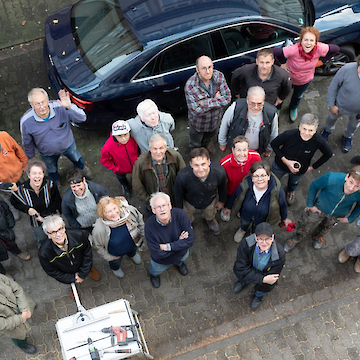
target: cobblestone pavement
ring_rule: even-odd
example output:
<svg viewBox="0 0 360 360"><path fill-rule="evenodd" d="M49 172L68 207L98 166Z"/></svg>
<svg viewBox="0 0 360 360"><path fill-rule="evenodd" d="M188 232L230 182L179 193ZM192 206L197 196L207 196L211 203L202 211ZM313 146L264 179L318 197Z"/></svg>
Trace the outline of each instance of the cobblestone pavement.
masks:
<svg viewBox="0 0 360 360"><path fill-rule="evenodd" d="M355 224L336 226L327 237L327 247L317 252L310 245L310 238L298 245L287 257L286 265L278 285L264 300L257 312L250 312L251 288L246 288L240 296L232 294L232 285L235 280L232 269L236 254L237 244L231 240L239 225L237 220L220 224L222 232L219 237L209 234L204 221L198 216L194 222L195 242L187 262L190 275L181 278L176 269L170 269L160 276L162 283L160 289L153 289L147 275L147 268L150 258L146 248L142 253L143 263L136 266L125 258L123 268L126 275L123 279L116 278L102 259L94 254L94 262L103 279L97 283L89 279L79 286L82 303L88 309L121 298L129 300L131 306L141 314L140 319L152 355L157 359L204 359L225 358L256 359L282 359L275 354L276 345L284 358L291 359L290 350L295 359L310 359L312 351L320 359L332 358L345 359L348 350L348 359L359 351L355 336L356 320L360 314L358 307L358 275L354 272L352 260L342 265L337 262L337 255L345 242L354 238L359 231ZM27 218L24 214L15 228L18 245L32 255L31 261L25 262L14 256L2 263L38 304L32 320L30 339L40 350L35 357L26 356L15 348L9 339L2 337L0 341L0 359L13 360L31 359L46 360L61 359L60 347L54 325L58 319L76 313L76 307L68 295L68 286L57 282L44 273L37 258L37 250ZM40 40L0 51L0 126L20 142L19 119L28 107L26 100L27 92L35 86L49 87L42 59L42 43ZM360 153L360 144L355 141L353 150L348 154L341 154L340 139L344 127L339 119L339 125L329 141L335 152L334 157L317 171L307 174L301 182L296 194L295 204L290 208L289 217L296 221L305 204L308 187L313 179L328 171L348 171L351 157ZM120 187L115 177L99 165L100 150L109 134L109 129L99 132L88 132L74 129L75 138L80 151L88 162L94 175L94 181L101 183L114 195L120 194ZM331 78L320 77L315 79L299 108L300 115L309 111L318 115L323 125L327 112L325 97ZM187 140L188 134L186 116L176 116L175 142L187 161ZM280 131L296 126L287 122L286 103L280 117ZM65 189L64 177L71 164L67 159L60 159L61 178ZM277 239L282 243L292 234L276 228ZM223 154L217 153L212 160L217 162ZM318 342L312 332L322 339L322 348ZM143 210L136 198L132 203ZM346 330L350 334L347 341L345 336ZM328 351L332 345L335 351ZM334 357L340 350L339 357Z"/></svg>
<svg viewBox="0 0 360 360"><path fill-rule="evenodd" d="M200 360L234 360L238 359L245 360L308 360L313 359L326 360L356 360L360 358L359 342L360 338L360 328L358 324L359 309L358 294L352 295L318 306L270 323L239 335L212 344L182 356L175 356L172 360L185 360L189 359Z"/></svg>

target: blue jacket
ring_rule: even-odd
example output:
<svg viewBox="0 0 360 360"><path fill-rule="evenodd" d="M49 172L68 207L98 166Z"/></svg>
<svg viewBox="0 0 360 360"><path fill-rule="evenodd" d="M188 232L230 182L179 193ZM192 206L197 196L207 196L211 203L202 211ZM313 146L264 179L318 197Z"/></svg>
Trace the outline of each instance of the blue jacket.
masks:
<svg viewBox="0 0 360 360"><path fill-rule="evenodd" d="M307 201L307 206L310 207L316 206L324 214L336 217L344 217L350 213L352 206L356 203L355 207L348 218L349 223L354 221L360 214L360 191L347 195L344 192L344 186L346 174L337 172L328 172L312 182L310 186Z"/></svg>
<svg viewBox="0 0 360 360"><path fill-rule="evenodd" d="M153 261L160 264L170 265L179 263L182 258L193 244L194 240L194 235L189 218L182 209L173 208L171 211L171 220L167 225L163 225L158 222L155 215L150 216L145 225L145 236L150 254ZM166 244L166 243L170 244L171 250L169 251L160 250L159 244ZM179 240L179 237L182 231L187 231L189 234L188 238Z"/></svg>

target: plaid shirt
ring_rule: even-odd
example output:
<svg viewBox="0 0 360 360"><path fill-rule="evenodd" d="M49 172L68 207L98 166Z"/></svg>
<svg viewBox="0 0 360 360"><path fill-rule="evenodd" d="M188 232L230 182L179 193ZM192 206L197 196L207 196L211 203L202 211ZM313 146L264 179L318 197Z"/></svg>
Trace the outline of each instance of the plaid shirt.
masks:
<svg viewBox="0 0 360 360"><path fill-rule="evenodd" d="M223 108L229 104L231 100L231 93L224 76L220 71L214 70L212 79L211 80L213 88L213 94L220 92L221 96L218 98L211 97L210 93L204 83L199 78L197 72L188 79L184 88L186 100L188 108L188 117L191 125L199 132L212 132L218 127L223 113ZM204 106L200 105L200 100L204 100Z"/></svg>
<svg viewBox="0 0 360 360"><path fill-rule="evenodd" d="M166 155L165 155L161 163L157 163L152 157L152 163L158 182L159 187L158 188L160 192L163 192L167 193L168 191L166 184L166 178L168 174L168 167L166 161Z"/></svg>

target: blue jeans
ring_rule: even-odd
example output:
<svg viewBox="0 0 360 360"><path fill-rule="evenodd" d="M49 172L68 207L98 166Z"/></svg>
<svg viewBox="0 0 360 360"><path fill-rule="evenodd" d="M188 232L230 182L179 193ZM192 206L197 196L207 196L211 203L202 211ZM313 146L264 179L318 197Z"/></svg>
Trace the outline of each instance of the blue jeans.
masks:
<svg viewBox="0 0 360 360"><path fill-rule="evenodd" d="M122 256L120 256L120 258L115 260L109 261L109 265L111 270L115 270L115 271L119 269L124 255ZM137 249L136 245L134 249L134 250L127 254L126 255L130 257L131 257L135 256Z"/></svg>
<svg viewBox="0 0 360 360"><path fill-rule="evenodd" d="M294 174L289 171L291 170L287 170L287 171L282 169L277 165L275 161L274 161L272 165L272 171L275 176L280 180L284 175L289 174L287 189L288 192L296 191L295 190L298 185L300 180L305 174Z"/></svg>
<svg viewBox="0 0 360 360"><path fill-rule="evenodd" d="M291 111L298 108L300 101L303 96L304 93L310 85L312 81L302 85L293 85L293 92L289 107Z"/></svg>
<svg viewBox="0 0 360 360"><path fill-rule="evenodd" d="M47 170L49 177L53 179L54 182L58 182L60 178L58 171L58 160L60 155L55 155L49 156L41 154L42 159L46 165ZM66 156L69 160L73 162L75 168L84 169L85 163L81 155L78 151L76 145L75 140L73 140L73 143L67 148L65 152L60 154Z"/></svg>
<svg viewBox="0 0 360 360"><path fill-rule="evenodd" d="M151 259L149 267L149 269L148 269L150 274L155 277L158 276L164 271L173 265L174 264L166 265L157 263ZM184 261L188 258L189 254L189 250L187 250L187 251L183 257L181 258L179 263L175 264L177 266L181 266Z"/></svg>
<svg viewBox="0 0 360 360"><path fill-rule="evenodd" d="M131 186L126 177L126 174L115 174L118 180L123 187L129 189L130 191L131 187Z"/></svg>

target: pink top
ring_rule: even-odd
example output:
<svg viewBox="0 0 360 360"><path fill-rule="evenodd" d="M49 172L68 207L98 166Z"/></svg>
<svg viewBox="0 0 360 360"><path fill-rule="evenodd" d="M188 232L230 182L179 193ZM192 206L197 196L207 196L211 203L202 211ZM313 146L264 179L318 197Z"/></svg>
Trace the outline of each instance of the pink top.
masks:
<svg viewBox="0 0 360 360"><path fill-rule="evenodd" d="M328 53L329 49L329 45L319 42L318 42L316 52L311 60L307 60L300 56L297 43L293 45L283 48L283 53L287 60L286 64L290 72L293 85L303 85L309 82L313 79L316 65L320 57L324 57Z"/></svg>

